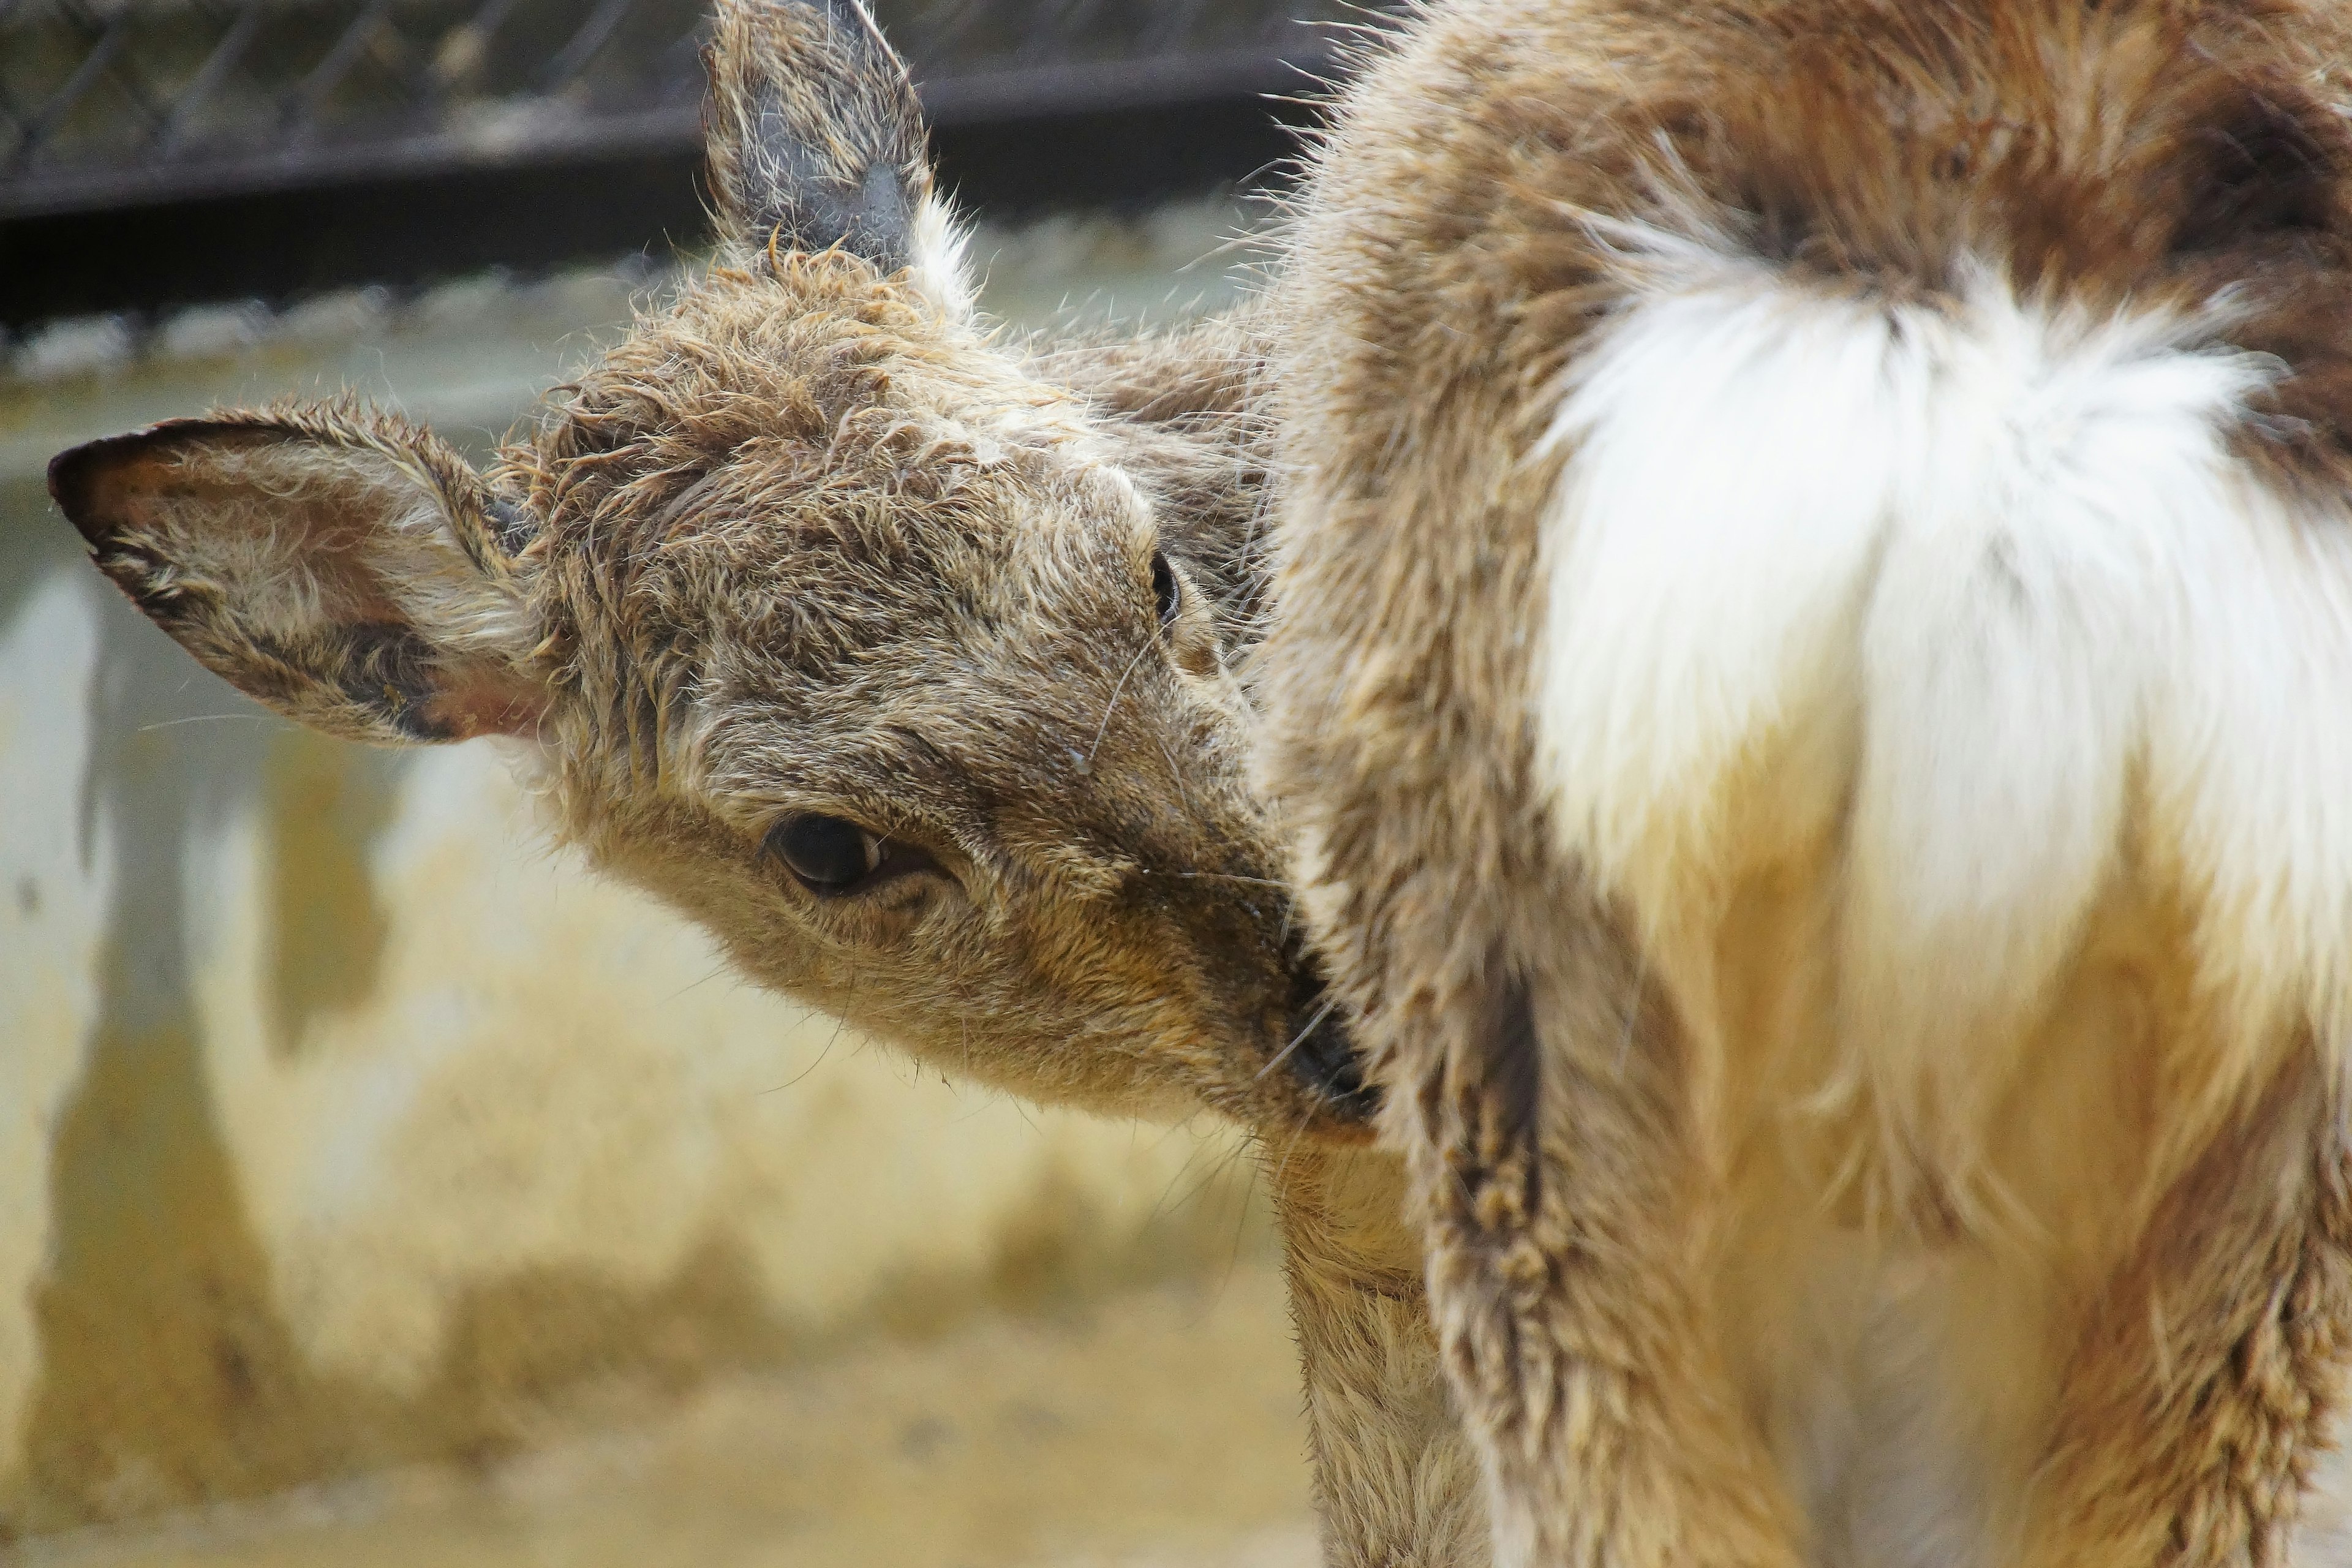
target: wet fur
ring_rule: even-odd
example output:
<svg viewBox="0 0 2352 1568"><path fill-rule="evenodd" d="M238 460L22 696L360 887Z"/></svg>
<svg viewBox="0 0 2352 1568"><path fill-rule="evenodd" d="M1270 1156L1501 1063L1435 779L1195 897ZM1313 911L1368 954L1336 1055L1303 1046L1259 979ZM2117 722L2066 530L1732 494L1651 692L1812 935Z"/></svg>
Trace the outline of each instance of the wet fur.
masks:
<svg viewBox="0 0 2352 1568"><path fill-rule="evenodd" d="M485 472L399 417L349 403L216 412L77 448L52 465L52 489L107 574L199 660L281 713L343 737L389 745L501 735L541 779L551 822L593 861L700 921L753 980L835 1013L947 1071L1036 1099L1165 1119L1217 1110L1258 1133L1288 1250L1331 1560L1387 1567L1454 1563L1484 1534L1468 1451L1446 1414L1401 1216L1401 1170L1365 1148L1361 1100L1295 922L1270 822L1244 776L1245 702L1230 666L1256 634L1265 430L1247 410L1264 341L1247 312L1145 335L1022 340L975 317L953 222L934 192L904 70L856 5L730 0L715 27L710 120L721 257L709 273L646 305L628 337L555 394ZM929 861L856 896L816 898L763 848L778 821L808 811L848 818ZM1181 602L1165 625L1155 603L1154 550L1173 563Z"/></svg>
<svg viewBox="0 0 2352 1568"><path fill-rule="evenodd" d="M2352 821L2340 718L2352 693L2352 516L2347 14L2322 5L1465 0L1423 12L1346 97L1314 168L1276 307L1286 330L1271 384L1284 466L1265 775L1296 833L1303 896L1388 1092L1387 1133L1407 1155L1446 1366L1491 1482L1498 1554L1507 1563L2214 1563L2277 1561L2327 1430L2352 1305L2342 1121Z"/></svg>

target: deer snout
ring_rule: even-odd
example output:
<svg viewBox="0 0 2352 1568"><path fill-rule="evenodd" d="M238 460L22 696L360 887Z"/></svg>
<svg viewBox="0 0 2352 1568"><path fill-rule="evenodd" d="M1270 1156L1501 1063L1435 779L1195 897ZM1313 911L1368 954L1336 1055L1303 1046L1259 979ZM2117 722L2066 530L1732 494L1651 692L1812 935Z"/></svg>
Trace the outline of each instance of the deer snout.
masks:
<svg viewBox="0 0 2352 1568"><path fill-rule="evenodd" d="M1368 1121L1379 1106L1379 1091L1365 1082L1359 1056L1336 998L1329 991L1311 954L1295 942L1289 955L1292 977L1286 1038L1280 1049L1280 1061L1339 1118L1350 1121Z"/></svg>

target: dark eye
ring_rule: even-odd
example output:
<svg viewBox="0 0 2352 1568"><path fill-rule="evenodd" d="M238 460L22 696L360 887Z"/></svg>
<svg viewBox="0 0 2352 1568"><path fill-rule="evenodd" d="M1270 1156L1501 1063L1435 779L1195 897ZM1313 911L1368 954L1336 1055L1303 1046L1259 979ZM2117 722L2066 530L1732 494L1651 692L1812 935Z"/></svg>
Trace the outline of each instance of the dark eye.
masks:
<svg viewBox="0 0 2352 1568"><path fill-rule="evenodd" d="M823 896L850 891L879 871L887 858L887 844L872 833L845 819L816 815L801 815L786 818L769 832L764 847L813 892Z"/></svg>
<svg viewBox="0 0 2352 1568"><path fill-rule="evenodd" d="M1151 584L1159 622L1163 626L1170 625L1175 618L1181 606L1181 590L1174 570L1163 553L1155 552L1152 558Z"/></svg>

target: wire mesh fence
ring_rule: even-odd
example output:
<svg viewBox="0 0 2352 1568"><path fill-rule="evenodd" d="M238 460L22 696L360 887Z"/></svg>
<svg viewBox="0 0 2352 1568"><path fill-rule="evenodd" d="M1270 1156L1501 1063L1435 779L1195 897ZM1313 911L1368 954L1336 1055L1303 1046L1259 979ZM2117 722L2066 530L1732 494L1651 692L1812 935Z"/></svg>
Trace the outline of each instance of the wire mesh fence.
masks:
<svg viewBox="0 0 2352 1568"><path fill-rule="evenodd" d="M0 219L327 184L334 182L678 148L698 138L703 0L0 0ZM946 123L1028 117L1285 89L1328 58L1328 23L1356 14L1338 0L877 0L878 17L908 55L933 118Z"/></svg>

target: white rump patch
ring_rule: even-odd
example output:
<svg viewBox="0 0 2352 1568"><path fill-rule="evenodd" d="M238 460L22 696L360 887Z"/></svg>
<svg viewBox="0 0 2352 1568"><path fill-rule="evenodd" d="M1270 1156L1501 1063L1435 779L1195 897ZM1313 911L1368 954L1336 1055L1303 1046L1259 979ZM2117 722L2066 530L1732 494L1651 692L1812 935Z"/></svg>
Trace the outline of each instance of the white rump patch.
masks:
<svg viewBox="0 0 2352 1568"><path fill-rule="evenodd" d="M2222 346L2224 313L2091 315L2026 306L1986 271L1955 302L1891 303L1805 290L1768 269L1650 236L1635 297L1570 373L1549 441L1570 453L1545 531L1549 615L1537 698L1548 781L1566 847L1626 898L1652 931L1701 931L1735 878L1826 841L1841 868L1836 1028L1897 1115L1928 1109L1959 1139L1999 1079L1979 1056L2028 1024L2122 854L2146 852L2203 905L2205 980L2265 1009L2311 1008L2326 1028L2342 1025L2352 922L2352 521L2298 515L2231 459L2224 439L2276 364Z"/></svg>

